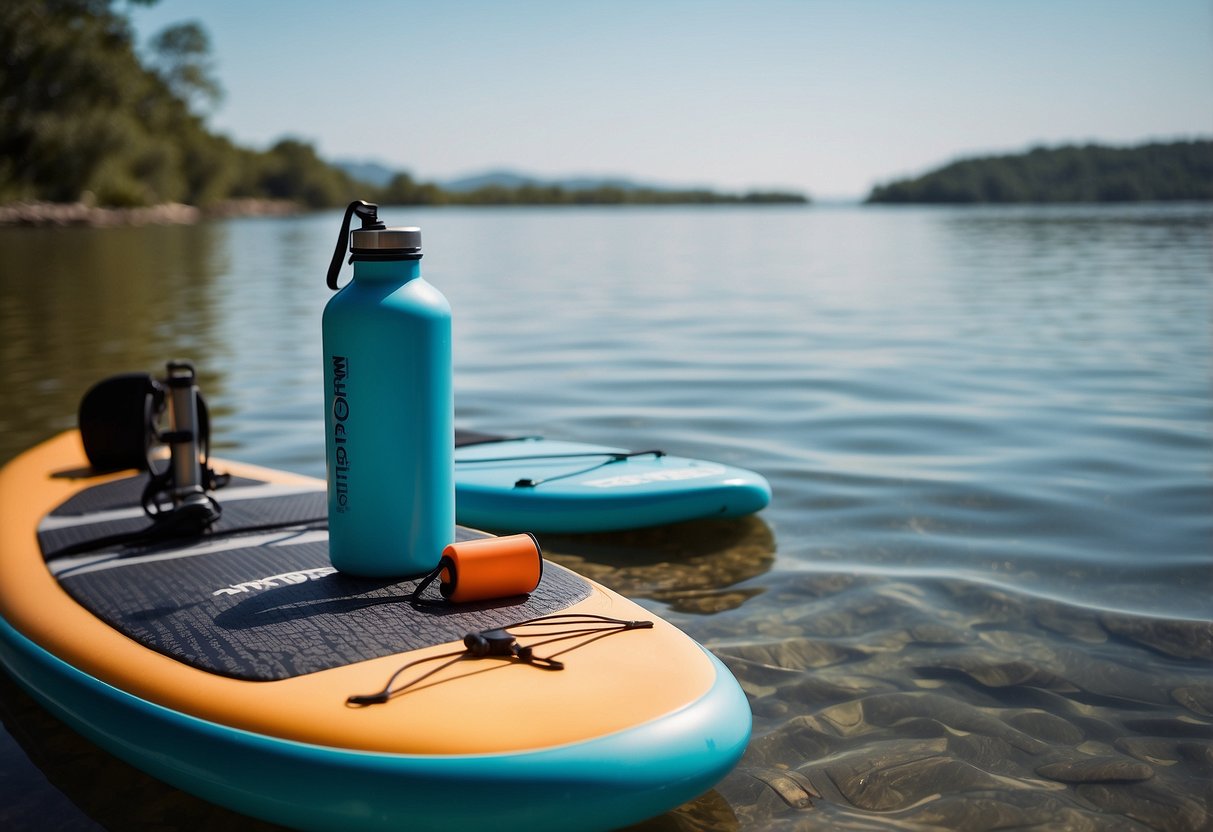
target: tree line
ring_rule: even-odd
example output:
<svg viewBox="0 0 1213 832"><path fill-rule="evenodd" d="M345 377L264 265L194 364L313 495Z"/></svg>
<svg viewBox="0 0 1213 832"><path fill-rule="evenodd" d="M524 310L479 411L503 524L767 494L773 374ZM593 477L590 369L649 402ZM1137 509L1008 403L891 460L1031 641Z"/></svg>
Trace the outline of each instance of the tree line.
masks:
<svg viewBox="0 0 1213 832"><path fill-rule="evenodd" d="M320 160L308 144L288 139L263 152L243 148L209 131L198 112L222 94L210 71L209 43L205 31L194 22L171 27L154 38L147 66L138 58L128 17L115 10L113 0L5 0L0 11L0 95L0 203L27 200L72 202L84 199L105 206L128 207L174 202L203 206L231 198L285 198L316 207L338 203L353 185L348 176Z"/></svg>
<svg viewBox="0 0 1213 832"><path fill-rule="evenodd" d="M118 0L4 0L0 5L0 151L0 205L19 201L88 202L103 206L132 207L177 202L203 207L241 198L289 200L311 209L344 205L353 194L387 204L565 204L807 202L801 194L767 192L732 195L701 191L629 190L607 187L582 191L543 186L489 187L456 194L401 172L383 188L372 187L322 159L310 143L286 137L265 151L244 148L208 129L202 114L223 95L215 79L206 31L195 22L171 26L153 38L145 58L140 59L129 18L119 10ZM126 0L133 5L153 5L157 0Z"/></svg>
<svg viewBox="0 0 1213 832"><path fill-rule="evenodd" d="M1213 200L1213 140L1195 140L1164 143L1151 143L1133 147L1112 147L1090 144L1082 146L1038 147L1022 154L991 156L959 160L917 178L900 180L874 188L866 200L870 203L1034 203Z"/></svg>
<svg viewBox="0 0 1213 832"><path fill-rule="evenodd" d="M808 203L808 198L800 194L774 191L753 191L741 194L724 194L704 189L668 190L645 188L625 188L607 185L591 188L566 188L559 185L541 184L524 184L516 186L487 185L468 191L455 192L445 190L435 184L415 182L408 173L397 173L377 194L378 201L384 204L423 205L618 205L635 204L653 205L732 204L769 204Z"/></svg>

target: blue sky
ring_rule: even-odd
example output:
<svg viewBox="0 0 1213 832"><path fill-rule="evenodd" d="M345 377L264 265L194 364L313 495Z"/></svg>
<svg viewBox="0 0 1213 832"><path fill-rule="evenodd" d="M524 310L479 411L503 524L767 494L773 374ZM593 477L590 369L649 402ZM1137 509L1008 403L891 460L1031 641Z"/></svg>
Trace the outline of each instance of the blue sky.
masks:
<svg viewBox="0 0 1213 832"><path fill-rule="evenodd" d="M1092 141L1125 144L1151 139L1213 136L1213 2L1209 0L1024 0L993 2L938 0L817 0L546 2L448 2L277 0L161 0L156 6L131 13L141 43L167 24L197 19L208 30L225 99L209 118L212 126L243 144L263 148L286 134L308 140L327 158L373 159L432 181L503 166L541 175L616 174L643 180L740 190L757 187L788 187L819 197L859 197L875 184L929 169L959 156L1023 150L1033 145Z"/></svg>

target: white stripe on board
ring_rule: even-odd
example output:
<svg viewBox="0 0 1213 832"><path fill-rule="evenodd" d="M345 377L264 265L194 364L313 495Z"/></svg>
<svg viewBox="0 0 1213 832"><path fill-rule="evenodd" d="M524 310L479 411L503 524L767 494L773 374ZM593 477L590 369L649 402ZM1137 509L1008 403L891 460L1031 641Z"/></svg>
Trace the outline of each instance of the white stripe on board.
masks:
<svg viewBox="0 0 1213 832"><path fill-rule="evenodd" d="M289 546L328 541L328 530L308 530L303 528L287 529L253 535L231 537L212 540L185 548L139 556L124 556L120 553L87 554L51 560L47 565L50 572L57 578L62 578L132 565L171 560L258 546Z"/></svg>

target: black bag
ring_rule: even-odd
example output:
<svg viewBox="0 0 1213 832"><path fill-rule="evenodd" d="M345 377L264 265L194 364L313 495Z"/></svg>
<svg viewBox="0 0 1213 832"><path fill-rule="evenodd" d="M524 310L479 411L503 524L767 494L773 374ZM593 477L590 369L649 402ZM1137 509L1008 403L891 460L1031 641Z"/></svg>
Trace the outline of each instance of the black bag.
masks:
<svg viewBox="0 0 1213 832"><path fill-rule="evenodd" d="M165 387L148 373L127 373L104 379L88 390L80 402L78 424L86 455L93 469L100 472L130 469L149 470L148 456L151 447L158 439L157 419L165 405ZM198 431L202 447L206 448L209 438L209 414L204 400L198 395Z"/></svg>
<svg viewBox="0 0 1213 832"><path fill-rule="evenodd" d="M82 398L79 410L78 423L85 452L93 468L99 471L147 468L147 458L154 436L150 428L155 416L163 406L164 390L148 373L129 373L108 378L94 385Z"/></svg>

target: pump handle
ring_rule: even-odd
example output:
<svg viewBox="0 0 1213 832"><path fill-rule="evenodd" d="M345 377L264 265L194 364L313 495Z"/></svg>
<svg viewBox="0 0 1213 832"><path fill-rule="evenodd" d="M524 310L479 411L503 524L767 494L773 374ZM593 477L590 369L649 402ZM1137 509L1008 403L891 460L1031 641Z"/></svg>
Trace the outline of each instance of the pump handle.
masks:
<svg viewBox="0 0 1213 832"><path fill-rule="evenodd" d="M335 292L338 288L337 282L343 259L349 247L350 233L350 226L353 215L357 214L361 221L361 229L382 229L386 226L379 220L377 215L378 205L361 200L357 200L350 203L345 212L339 237L327 275L327 286Z"/></svg>

